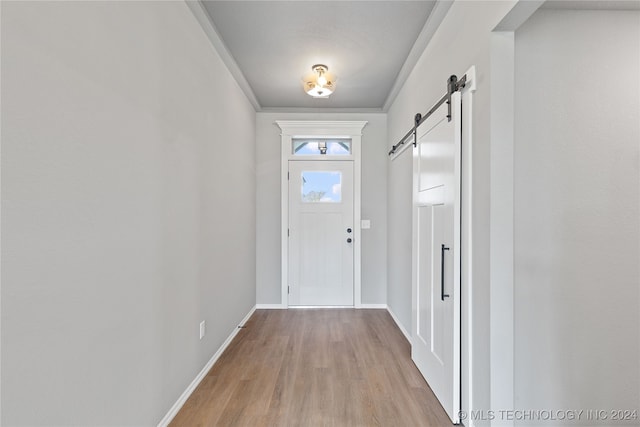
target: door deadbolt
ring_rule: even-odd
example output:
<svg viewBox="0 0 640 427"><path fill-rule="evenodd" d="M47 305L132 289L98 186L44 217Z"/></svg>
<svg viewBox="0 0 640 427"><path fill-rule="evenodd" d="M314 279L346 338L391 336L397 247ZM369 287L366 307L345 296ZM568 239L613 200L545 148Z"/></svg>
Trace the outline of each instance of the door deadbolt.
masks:
<svg viewBox="0 0 640 427"><path fill-rule="evenodd" d="M346 232L347 230L347 233L351 233L352 231L352 229L351 228L347 228Z"/></svg>

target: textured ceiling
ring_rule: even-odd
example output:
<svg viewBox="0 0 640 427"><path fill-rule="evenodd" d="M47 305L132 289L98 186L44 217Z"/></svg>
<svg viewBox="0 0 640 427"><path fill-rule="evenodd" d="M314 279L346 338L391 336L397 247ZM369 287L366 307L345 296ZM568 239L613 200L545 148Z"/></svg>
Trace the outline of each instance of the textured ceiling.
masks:
<svg viewBox="0 0 640 427"><path fill-rule="evenodd" d="M382 108L403 65L434 7L435 1L237 1L202 1L219 36L249 84L261 108ZM315 99L305 94L302 88L302 78L311 71L311 66L318 63L326 64L337 78L337 90L327 99Z"/></svg>

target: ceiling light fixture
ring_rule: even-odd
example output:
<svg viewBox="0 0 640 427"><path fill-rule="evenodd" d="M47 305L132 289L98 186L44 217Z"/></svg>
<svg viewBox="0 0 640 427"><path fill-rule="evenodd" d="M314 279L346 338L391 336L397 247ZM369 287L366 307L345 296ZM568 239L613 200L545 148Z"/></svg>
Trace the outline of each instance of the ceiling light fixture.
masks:
<svg viewBox="0 0 640 427"><path fill-rule="evenodd" d="M313 73L306 76L303 82L304 89L306 93L315 98L327 98L335 91L335 78L332 74L328 73L328 66L321 64L317 64L312 67Z"/></svg>

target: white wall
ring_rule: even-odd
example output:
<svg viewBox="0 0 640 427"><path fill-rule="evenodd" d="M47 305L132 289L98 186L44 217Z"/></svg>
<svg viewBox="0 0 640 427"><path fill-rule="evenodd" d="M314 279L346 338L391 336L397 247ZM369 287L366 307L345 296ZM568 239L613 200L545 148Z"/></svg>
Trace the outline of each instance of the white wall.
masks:
<svg viewBox="0 0 640 427"><path fill-rule="evenodd" d="M255 112L211 46L184 2L2 2L2 425L156 425L255 303ZM207 336L199 341L198 323L207 321Z"/></svg>
<svg viewBox="0 0 640 427"><path fill-rule="evenodd" d="M281 208L280 191L281 143L280 128L275 124L275 120L340 120L369 121L363 130L362 143L362 196L361 206L362 218L371 220L371 229L362 230L362 304L386 304L387 214L386 210L387 200L386 182L387 168L386 147L387 141L386 114L378 113L359 114L353 113L288 113L262 112L257 114L256 125L257 223L256 248L257 264L256 268L257 304L281 304L281 263L280 259L281 237Z"/></svg>
<svg viewBox="0 0 640 427"><path fill-rule="evenodd" d="M475 408L489 408L490 384L489 360L490 356L489 339L489 255L490 125L489 120L490 98L490 50L491 32L513 6L515 2L455 1L388 112L389 146L399 140L413 125L413 118L416 113L425 113L446 91L446 80L452 74L460 76L471 66L475 65L477 73L477 90L474 95L473 136L471 158L473 165L473 188L472 223L473 259L471 263L473 282L473 332L474 342L473 385L475 400L473 404ZM389 164L388 247L388 305L407 330L411 330L411 185L412 164L410 152L406 152Z"/></svg>
<svg viewBox="0 0 640 427"><path fill-rule="evenodd" d="M570 409L597 410L640 409L640 170L640 11L540 10L516 32L515 203L515 405L522 409ZM579 424L592 425L584 414ZM611 420L595 424L623 425Z"/></svg>

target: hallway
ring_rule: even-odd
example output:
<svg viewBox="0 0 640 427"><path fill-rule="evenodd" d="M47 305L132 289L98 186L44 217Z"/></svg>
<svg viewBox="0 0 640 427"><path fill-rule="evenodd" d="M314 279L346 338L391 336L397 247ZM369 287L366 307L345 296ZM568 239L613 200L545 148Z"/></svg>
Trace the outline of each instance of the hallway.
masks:
<svg viewBox="0 0 640 427"><path fill-rule="evenodd" d="M0 1L0 426L274 426L449 426L457 413L478 419L517 410L627 411L635 418L614 425L639 425L640 403L640 81L640 14L640 0L218 1ZM434 130L425 116L452 129L453 139L434 138L432 147L417 143ZM326 274L329 289L339 276L344 284L337 303L314 280ZM443 175L445 152L456 154L446 162L449 187L430 178ZM547 421L542 427L576 425L577 419ZM319 300L301 301L298 291L311 288ZM327 181L321 186L308 179L320 171ZM466 86L451 94L453 75ZM341 309L293 309L289 306L346 307ZM320 243L300 245L305 232ZM331 97L316 97L319 88L332 91ZM431 327L447 315L447 328ZM407 151L388 153L402 141ZM451 199L458 208L443 217ZM435 102L448 110L431 114Z"/></svg>
<svg viewBox="0 0 640 427"><path fill-rule="evenodd" d="M174 420L171 426L222 425L251 426L373 426L445 426L450 424L446 414L410 359L410 346L386 310L319 309L257 310L188 400Z"/></svg>

